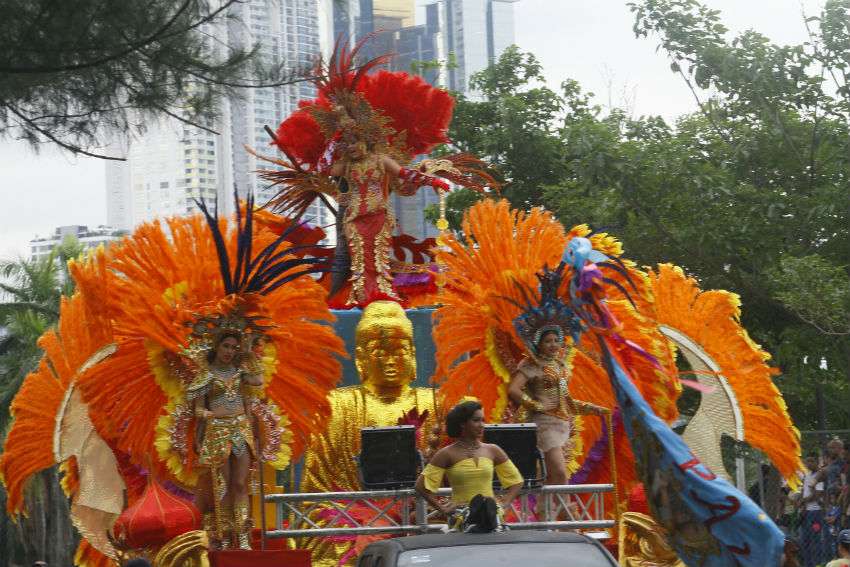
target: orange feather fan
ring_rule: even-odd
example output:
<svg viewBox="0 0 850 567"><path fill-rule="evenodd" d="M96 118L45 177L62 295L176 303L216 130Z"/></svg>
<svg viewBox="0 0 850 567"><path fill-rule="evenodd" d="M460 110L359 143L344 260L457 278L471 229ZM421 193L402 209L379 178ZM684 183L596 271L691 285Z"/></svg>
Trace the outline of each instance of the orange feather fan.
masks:
<svg viewBox="0 0 850 567"><path fill-rule="evenodd" d="M569 237L589 236L595 248L612 255L620 255L620 243L606 234L590 235L587 226L575 227L568 235L551 214L537 209L527 212L511 210L507 201L484 200L469 208L463 222L464 241L450 235L443 237L445 247L437 251L437 263L445 270L446 284L438 299L442 305L435 315L434 337L437 347L437 378L446 403L453 404L465 395L478 398L491 418L500 422L507 403L507 386L523 352L523 344L512 322L522 311L505 297L523 303L517 282L532 289L537 287L536 275L544 266L557 267ZM638 388L662 418L672 421L677 415L675 399L679 391L671 349L652 321L633 307L627 300L614 298L610 303L611 310L619 319L623 336L633 341L659 360L663 371L644 360L634 360L632 366ZM601 366L598 345L586 335L575 350L570 392L577 399L613 408L616 402L607 375ZM627 288L634 284L630 294L640 310L652 300L647 276L626 260L625 267L630 279L613 272L610 277ZM601 420L593 416L576 419L580 442L576 444L580 452L570 467L574 471L583 461L586 453L603 433ZM623 495L636 479L628 441L621 427L614 440L622 462L618 488ZM596 482L611 482L607 454L595 468Z"/></svg>
<svg viewBox="0 0 850 567"><path fill-rule="evenodd" d="M69 269L77 282L77 292L70 298L62 298L58 328L49 330L40 338L38 344L45 352L36 371L27 376L11 405L13 422L5 442L3 453L0 457L0 475L7 489L7 512L12 515L23 512L23 490L33 474L57 464L54 455L54 433L57 417L69 388L92 355L112 341L111 325L98 294L92 293L95 282L103 274L105 263L105 252L98 248L85 262L71 262Z"/></svg>
<svg viewBox="0 0 850 567"><path fill-rule="evenodd" d="M226 297L215 242L201 216L168 220L167 229L158 222L143 225L114 251L108 277L109 307L114 323L117 352L84 377L80 384L91 410L94 423L116 440L118 449L129 454L136 464L148 466L162 440L158 439L157 427L180 388L180 379L171 371L178 354L189 345L190 325L199 314L223 312L235 306L235 297ZM251 296L247 315L263 316L271 327L265 333L268 344L266 395L280 408L290 423L293 452L300 453L308 436L322 426L322 417L330 413L325 396L337 381L341 367L336 357L344 355L343 345L327 323L333 319L324 301L325 290L312 279L301 277L267 294ZM254 257L278 236L258 225L254 238ZM190 482L171 466L160 462L158 468L176 481ZM227 246L235 258L237 233L230 231ZM228 223L220 220L220 228L227 234Z"/></svg>
<svg viewBox="0 0 850 567"><path fill-rule="evenodd" d="M763 451L791 486L796 486L799 481L798 472L804 470L800 457L800 434L792 422L781 394L771 378L777 372L766 363L771 356L753 342L740 323L740 300L736 294L720 290L701 291L695 279L686 276L680 268L669 264L660 264L649 276L654 295L653 314L657 321L683 334L700 347L719 367L718 373L724 377L733 391L743 420L744 440L754 447Z"/></svg>

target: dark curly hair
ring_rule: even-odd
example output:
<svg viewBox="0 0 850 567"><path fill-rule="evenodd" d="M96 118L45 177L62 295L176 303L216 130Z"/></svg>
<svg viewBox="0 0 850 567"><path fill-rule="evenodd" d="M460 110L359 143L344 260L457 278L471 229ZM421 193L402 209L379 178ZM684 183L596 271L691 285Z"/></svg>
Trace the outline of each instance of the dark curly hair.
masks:
<svg viewBox="0 0 850 567"><path fill-rule="evenodd" d="M477 401L471 400L456 404L448 413L446 417L446 432L449 437L456 438L460 436L463 424L472 418L475 412L483 408L482 404Z"/></svg>

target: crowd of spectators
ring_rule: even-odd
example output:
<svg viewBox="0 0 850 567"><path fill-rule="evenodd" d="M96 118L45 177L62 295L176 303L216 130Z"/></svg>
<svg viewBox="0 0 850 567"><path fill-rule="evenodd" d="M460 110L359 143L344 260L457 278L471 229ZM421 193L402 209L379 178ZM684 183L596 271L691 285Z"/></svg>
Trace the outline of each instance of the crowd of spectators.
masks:
<svg viewBox="0 0 850 567"><path fill-rule="evenodd" d="M801 490L792 492L778 480L776 471L765 465L762 469L762 479L750 488L750 497L766 511L789 536L799 542L800 558L802 567L814 567L825 564L837 556L839 532L850 528L850 445L835 437L829 441L823 454L813 453L807 454L804 460L807 469L801 480Z"/></svg>

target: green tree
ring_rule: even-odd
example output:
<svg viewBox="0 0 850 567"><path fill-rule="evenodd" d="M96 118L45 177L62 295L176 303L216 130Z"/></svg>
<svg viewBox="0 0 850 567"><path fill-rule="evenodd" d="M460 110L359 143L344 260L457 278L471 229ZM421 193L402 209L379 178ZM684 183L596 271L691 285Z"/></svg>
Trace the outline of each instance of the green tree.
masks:
<svg viewBox="0 0 850 567"><path fill-rule="evenodd" d="M679 125L680 133L692 132L692 152L685 169L691 176L697 164L709 167L697 190L708 216L698 228L711 233L701 239L679 238L679 242L700 254L694 243L727 248L722 260L726 279L744 295L747 320L776 355L786 373L780 382L809 381L812 366L821 377L814 381L817 396L824 398L826 385L845 394L840 398L846 408L850 371L850 343L845 339L850 319L850 276L850 207L848 177L850 154L850 8L849 0L828 0L820 14L805 19L810 39L802 45L778 45L752 29L730 39L719 13L694 0L644 0L633 4L636 35L658 37L661 49L669 55L671 68L691 89L700 105L700 114ZM822 413L813 425L847 426L846 410ZM722 218L725 229L710 220ZM697 270L703 277L710 278L712 272ZM717 94L706 98L706 89ZM829 402L820 400L822 410Z"/></svg>
<svg viewBox="0 0 850 567"><path fill-rule="evenodd" d="M461 151L468 151L487 158L502 175L505 185L503 193L515 206L524 207L540 203L541 188L547 181L562 176L561 157L563 148L556 134L557 126L551 119L560 113L562 106L561 98L545 85L541 65L533 55L521 52L515 45L505 51L493 66L474 75L469 83L475 95L459 97L449 134Z"/></svg>
<svg viewBox="0 0 850 567"><path fill-rule="evenodd" d="M58 321L60 299L73 293L73 281L67 272L67 261L82 254L83 248L75 238L69 236L47 256L35 261L19 260L0 262L0 375L0 430L3 439L11 421L10 404L25 377L37 367L43 353L37 344L38 338ZM25 495L28 514L14 522L5 515L5 491L0 487L0 544L4 550L0 554L0 563L30 564L36 560L45 560L54 565L71 565L77 536L70 521L68 503L60 486L57 468L53 467L34 476Z"/></svg>
<svg viewBox="0 0 850 567"><path fill-rule="evenodd" d="M242 3L235 0L214 3L207 0L153 0L132 3L121 0L12 0L0 3L0 135L22 139L35 146L48 141L74 153L115 160L96 151L107 131L139 131L151 117L166 115L210 131L217 112L217 101L223 96L238 94L241 89L289 84L304 77L306 71L291 63L262 56L257 46L228 41L228 24L242 25L234 20Z"/></svg>
<svg viewBox="0 0 850 567"><path fill-rule="evenodd" d="M563 144L558 134L557 118L563 110L563 97L546 87L541 65L532 54L521 52L515 45L505 50L494 65L470 77L469 85L474 94L470 95L457 94L454 115L449 131L455 150L470 152L488 160L495 168L503 183L502 194L518 209L543 204L543 186L564 176ZM447 199L446 215L452 229L458 230L464 211L480 198L476 193L464 189L450 193ZM426 218L433 223L438 217L438 208L430 207L426 212Z"/></svg>
<svg viewBox="0 0 850 567"><path fill-rule="evenodd" d="M479 84L508 85L498 96L509 99L517 115L533 114L540 127L532 129L537 148L557 148L536 157L496 150L523 142L522 130L490 127L496 120L493 101L466 100L459 107L452 133L459 147L502 158L498 165L508 172L530 172L509 177L505 193L518 208L543 203L567 226L585 222L621 237L629 257L649 266L661 261L676 263L698 278L705 289L729 289L742 295L745 327L772 353L783 374L777 382L786 394L792 415L802 428L850 426L847 412L840 409L850 403L850 347L845 334L850 316L847 267L850 263L850 182L849 119L844 98L816 80L819 68L799 59L802 48L779 48L753 32L723 45L713 40L699 43L700 32L724 34L714 12L698 8L696 1L648 1L664 47L669 34L676 42L697 41L674 67L701 94L695 77L718 93L703 101L699 112L681 117L672 125L657 117L632 118L619 109L604 113L574 81L565 81L559 93L549 91L542 107L538 98L513 96L534 89L540 76L516 70L533 58L515 51L483 74ZM456 230L463 211L475 200L461 192L449 198L448 215ZM712 71L697 71L702 60L722 61L723 81L711 82ZM836 52L837 39L813 29L813 36ZM741 69L774 69L761 79ZM516 193L510 192L514 179L528 182ZM827 3L828 20L834 24L835 3ZM649 16L638 10L638 30ZM681 19L675 10L694 9ZM751 87L755 80L762 80L758 90ZM699 27L700 17L710 20Z"/></svg>

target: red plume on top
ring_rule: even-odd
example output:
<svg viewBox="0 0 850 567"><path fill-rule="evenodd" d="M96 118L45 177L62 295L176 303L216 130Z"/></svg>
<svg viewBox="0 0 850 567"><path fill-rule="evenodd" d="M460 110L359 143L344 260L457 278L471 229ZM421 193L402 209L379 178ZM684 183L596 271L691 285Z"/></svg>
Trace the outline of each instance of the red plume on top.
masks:
<svg viewBox="0 0 850 567"><path fill-rule="evenodd" d="M431 151L436 145L448 142L447 129L451 121L454 104L454 99L444 90L435 88L420 77L401 72L380 71L363 83L360 91L372 107L378 110L391 119L390 126L398 133L406 132L405 142L411 157Z"/></svg>
<svg viewBox="0 0 850 567"><path fill-rule="evenodd" d="M298 162L315 166L328 143L318 125L309 108L319 103L315 101L301 101L299 109L280 124L275 134L275 138L272 144L276 146L287 155L296 158Z"/></svg>
<svg viewBox="0 0 850 567"><path fill-rule="evenodd" d="M295 157L301 162L314 166L330 140L323 134L311 110L316 107L331 108L343 93L355 92L363 97L373 109L390 119L389 125L397 135L403 134L407 151L411 158L429 152L436 145L448 142L447 129L452 117L454 100L446 91L434 87L419 77L402 72L380 71L374 74L368 74L389 59L388 55L376 57L359 66L355 65L356 56L371 37L367 36L351 49L338 41L332 57L326 65L320 61L317 65L315 83L319 92L318 98L300 103L298 110L279 125L274 143L286 154Z"/></svg>
<svg viewBox="0 0 850 567"><path fill-rule="evenodd" d="M357 91L360 83L367 75L373 69L388 62L391 57L391 54L384 54L369 60L358 66L356 60L359 53L364 47L366 43L372 40L374 34L369 34L355 44L353 48L348 49L348 43L343 41L341 35L337 40L331 57L326 66L321 59L316 63L315 70L316 77L314 81L321 94L333 100L333 93L339 91Z"/></svg>

